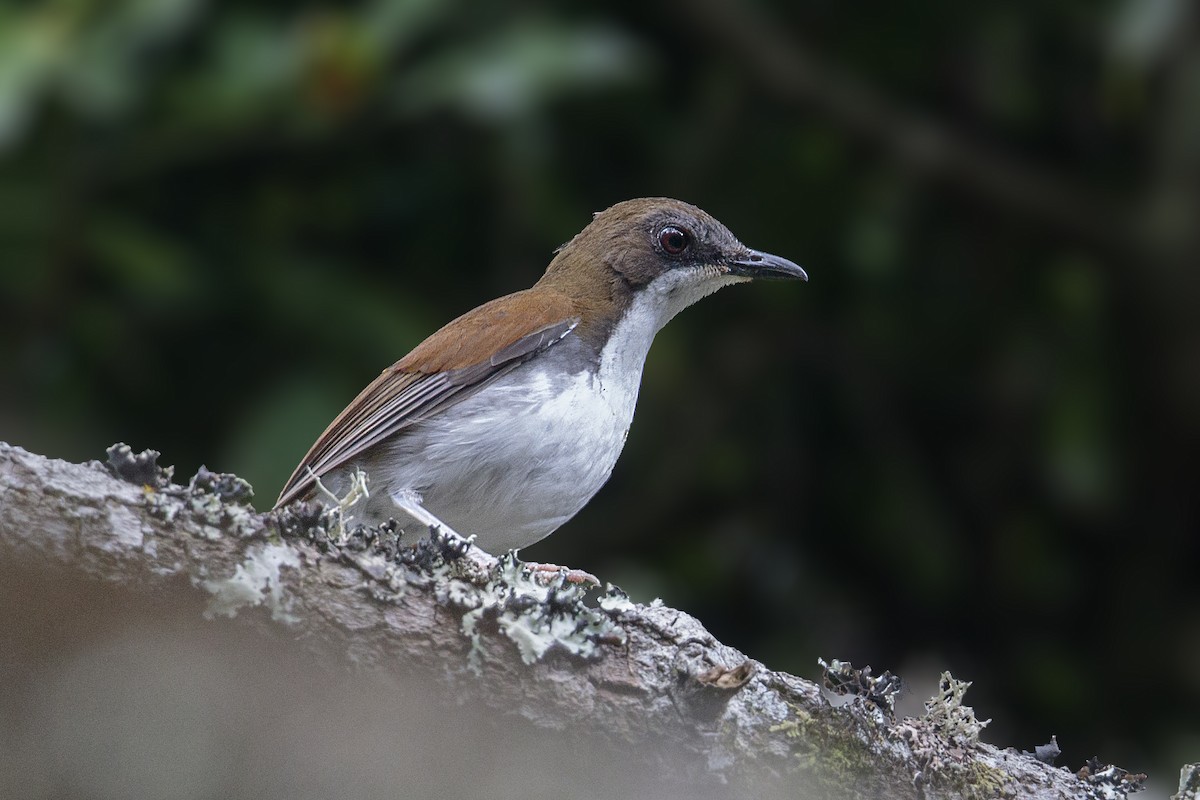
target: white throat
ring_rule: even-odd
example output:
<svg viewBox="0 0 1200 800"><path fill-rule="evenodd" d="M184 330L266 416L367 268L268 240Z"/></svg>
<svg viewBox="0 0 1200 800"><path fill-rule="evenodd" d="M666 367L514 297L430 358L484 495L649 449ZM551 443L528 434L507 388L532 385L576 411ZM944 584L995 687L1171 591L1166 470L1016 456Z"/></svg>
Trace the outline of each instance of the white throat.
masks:
<svg viewBox="0 0 1200 800"><path fill-rule="evenodd" d="M633 402L635 402L645 360L655 335L679 312L722 287L751 280L747 277L731 275L715 267L701 267L692 270L676 269L662 274L635 294L633 300L614 328L600 355L599 376L602 383L611 384L632 381Z"/></svg>

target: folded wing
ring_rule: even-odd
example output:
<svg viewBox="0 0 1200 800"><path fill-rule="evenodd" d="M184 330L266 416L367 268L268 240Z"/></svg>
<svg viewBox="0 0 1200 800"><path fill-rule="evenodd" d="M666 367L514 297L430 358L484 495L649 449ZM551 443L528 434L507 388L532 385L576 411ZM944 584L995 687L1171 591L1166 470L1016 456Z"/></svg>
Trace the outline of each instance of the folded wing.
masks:
<svg viewBox="0 0 1200 800"><path fill-rule="evenodd" d="M466 399L493 380L562 340L580 322L572 302L564 294L540 292L537 306L531 308L524 291L489 302L446 325L389 368L364 389L323 432L288 480L276 503L276 509L311 492L316 479L347 464L366 451L418 421Z"/></svg>

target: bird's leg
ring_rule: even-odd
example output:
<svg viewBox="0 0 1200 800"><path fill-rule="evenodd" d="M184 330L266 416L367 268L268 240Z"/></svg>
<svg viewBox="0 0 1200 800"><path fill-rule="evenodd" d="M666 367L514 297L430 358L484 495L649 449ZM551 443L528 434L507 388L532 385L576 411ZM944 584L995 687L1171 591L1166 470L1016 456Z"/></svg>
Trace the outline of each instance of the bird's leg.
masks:
<svg viewBox="0 0 1200 800"><path fill-rule="evenodd" d="M424 507L420 494L410 489L400 489L391 491L390 496L394 504L402 511L429 528L435 528L470 542L474 540L474 535L467 537L461 535ZM589 584L597 587L601 585L599 579L586 571L566 568L557 565L533 562L525 562L524 567L535 580L544 585L550 584L561 574L568 583Z"/></svg>
<svg viewBox="0 0 1200 800"><path fill-rule="evenodd" d="M468 542L472 542L474 538L461 535L431 512L424 507L420 494L410 489L399 489L391 491L390 496L394 504L401 510L420 523L430 528L436 528L445 533L451 534Z"/></svg>

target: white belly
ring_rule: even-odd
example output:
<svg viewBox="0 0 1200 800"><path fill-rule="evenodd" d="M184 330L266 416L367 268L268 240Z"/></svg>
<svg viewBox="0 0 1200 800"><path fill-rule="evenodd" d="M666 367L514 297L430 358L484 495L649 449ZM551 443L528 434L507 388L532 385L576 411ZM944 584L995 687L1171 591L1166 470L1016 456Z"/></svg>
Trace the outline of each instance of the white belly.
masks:
<svg viewBox="0 0 1200 800"><path fill-rule="evenodd" d="M547 368L535 359L465 400L405 431L362 467L369 473L371 494L367 515L373 523L401 516L387 496L394 489L412 489L421 495L424 506L462 535L476 535L478 545L495 554L525 546L544 538L576 514L607 481L627 438L638 387L608 386L591 370L550 377Z"/></svg>

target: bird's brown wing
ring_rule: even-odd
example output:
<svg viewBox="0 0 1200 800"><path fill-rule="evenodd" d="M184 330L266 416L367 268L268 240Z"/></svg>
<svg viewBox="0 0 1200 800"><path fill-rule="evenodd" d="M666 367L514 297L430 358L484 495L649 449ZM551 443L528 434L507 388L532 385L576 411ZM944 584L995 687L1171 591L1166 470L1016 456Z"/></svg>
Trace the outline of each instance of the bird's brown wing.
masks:
<svg viewBox="0 0 1200 800"><path fill-rule="evenodd" d="M469 397L491 381L563 339L580 322L573 304L566 295L540 290L532 304L526 290L494 300L462 316L440 329L370 383L322 433L284 486L275 505L276 509L310 492L319 477L346 464L365 451L417 421Z"/></svg>

